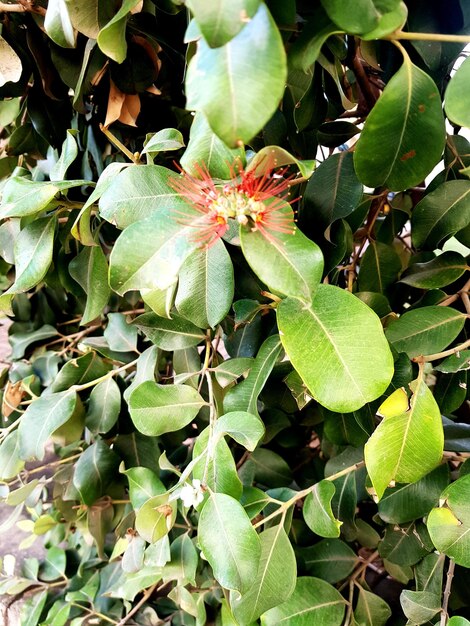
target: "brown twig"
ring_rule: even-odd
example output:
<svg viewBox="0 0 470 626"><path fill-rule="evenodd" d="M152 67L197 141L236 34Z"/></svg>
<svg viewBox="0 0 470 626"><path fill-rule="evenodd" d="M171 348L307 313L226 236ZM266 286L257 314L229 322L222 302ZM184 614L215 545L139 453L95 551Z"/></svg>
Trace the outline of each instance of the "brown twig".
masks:
<svg viewBox="0 0 470 626"><path fill-rule="evenodd" d="M139 601L117 624L117 626L124 626L128 622L131 617L133 617L146 602L158 587L158 582L157 582L146 590L143 595Z"/></svg>
<svg viewBox="0 0 470 626"><path fill-rule="evenodd" d="M454 574L455 565L455 561L450 557L447 573L447 577L443 597L441 618L440 621L440 626L444 626L447 624L448 616L448 605L451 592L452 581Z"/></svg>

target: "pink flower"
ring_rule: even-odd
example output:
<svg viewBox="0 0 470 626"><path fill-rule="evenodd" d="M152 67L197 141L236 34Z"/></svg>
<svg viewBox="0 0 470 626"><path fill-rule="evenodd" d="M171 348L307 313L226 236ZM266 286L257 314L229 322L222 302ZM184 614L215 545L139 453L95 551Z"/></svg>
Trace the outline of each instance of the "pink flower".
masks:
<svg viewBox="0 0 470 626"><path fill-rule="evenodd" d="M202 246L210 246L227 232L231 219L254 230L258 230L268 241L273 241L276 233L293 234L295 230L293 213L289 205L296 200L286 200L295 176L284 177L285 169L275 172L273 168L267 168L263 175L257 177L253 170L247 171L241 166L231 168L231 181L220 186L211 177L206 166L197 164L194 168L197 177L181 170L181 176L177 179L172 179L170 184L176 192L182 196L195 211L191 214L179 212L181 222L195 229L194 240Z"/></svg>

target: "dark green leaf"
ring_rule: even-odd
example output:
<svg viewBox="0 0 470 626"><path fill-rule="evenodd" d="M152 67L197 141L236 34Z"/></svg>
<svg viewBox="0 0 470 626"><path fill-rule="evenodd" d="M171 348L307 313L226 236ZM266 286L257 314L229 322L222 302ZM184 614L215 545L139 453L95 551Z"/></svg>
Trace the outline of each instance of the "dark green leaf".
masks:
<svg viewBox="0 0 470 626"><path fill-rule="evenodd" d="M217 0L209 5L203 0L187 0L186 4L192 12L204 37L211 47L217 47L222 46L227 43L241 31L256 13L260 4L260 0Z"/></svg>
<svg viewBox="0 0 470 626"><path fill-rule="evenodd" d="M81 252L73 259L69 265L69 272L73 279L80 285L87 295L86 306L81 321L82 326L87 324L102 314L107 303L111 292L108 284L108 265L104 254L100 246L85 246Z"/></svg>
<svg viewBox="0 0 470 626"><path fill-rule="evenodd" d="M200 329L191 322L175 314L169 319L158 316L153 313L146 313L134 319L133 323L156 345L164 350L179 350L188 348L196 345L204 339L205 335Z"/></svg>
<svg viewBox="0 0 470 626"><path fill-rule="evenodd" d="M91 505L95 502L95 500L105 493L105 490L109 483L115 479L115 475L119 462L118 456L102 440L98 440L82 453L74 468L73 485L78 492L81 500L84 504Z"/></svg>
<svg viewBox="0 0 470 626"><path fill-rule="evenodd" d="M354 551L345 543L338 539L324 539L310 547L298 549L298 553L301 558L301 562L303 567L308 574L322 579L330 583L336 583L345 578L352 572L357 562L357 557Z"/></svg>
<svg viewBox="0 0 470 626"><path fill-rule="evenodd" d="M468 267L463 256L456 252L449 251L443 253L430 261L423 263L418 263L410 265L408 269L401 277L400 282L422 289L435 289L447 286L455 281L465 272Z"/></svg>
<svg viewBox="0 0 470 626"><path fill-rule="evenodd" d="M313 486L311 491L305 499L303 509L304 520L312 531L319 536L332 538L339 537L341 523L336 520L331 509L331 501L335 492L335 487L333 483L327 480L323 480Z"/></svg>

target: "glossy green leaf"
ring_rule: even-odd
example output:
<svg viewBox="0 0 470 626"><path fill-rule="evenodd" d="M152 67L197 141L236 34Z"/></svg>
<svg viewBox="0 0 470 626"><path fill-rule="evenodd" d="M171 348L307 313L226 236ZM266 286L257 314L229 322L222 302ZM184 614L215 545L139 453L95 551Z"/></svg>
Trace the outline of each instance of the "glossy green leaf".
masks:
<svg viewBox="0 0 470 626"><path fill-rule="evenodd" d="M322 0L322 4L331 19L339 26L347 32L358 33L367 33L376 27L383 14L395 9L399 3L399 0L360 0L354 8L347 0Z"/></svg>
<svg viewBox="0 0 470 626"><path fill-rule="evenodd" d="M133 390L128 400L131 417L137 429L145 435L156 436L169 432L179 430L189 424L195 417L205 402L196 390L186 385L158 385L150 380L141 384Z"/></svg>
<svg viewBox="0 0 470 626"><path fill-rule="evenodd" d="M136 351L138 331L136 327L129 324L126 316L120 313L108 313L108 324L104 332L104 336L106 339L111 350L119 352L129 352Z"/></svg>
<svg viewBox="0 0 470 626"><path fill-rule="evenodd" d="M293 477L292 472L287 461L278 454L273 451L266 448L257 448L250 456L246 464L246 470L252 471L254 480L259 483L268 487L274 488L279 487L288 487L292 482Z"/></svg>
<svg viewBox="0 0 470 626"><path fill-rule="evenodd" d="M68 169L78 155L78 146L75 138L78 134L77 130L72 129L67 131L66 139L63 142L60 156L56 163L51 168L49 176L51 181L63 181L66 176ZM66 5L61 8L65 10L64 15L66 15ZM50 6L49 4L46 16L48 15ZM65 0L58 0L63 3Z"/></svg>
<svg viewBox="0 0 470 626"><path fill-rule="evenodd" d="M224 400L224 408L225 412L239 411L246 411L258 417L257 400L282 350L280 340L278 335L273 335L264 341L253 363L249 374L246 379L241 382L233 388L229 390Z"/></svg>
<svg viewBox="0 0 470 626"><path fill-rule="evenodd" d="M155 378L155 371L158 355L158 349L156 346L152 346L141 353L137 361L135 375L130 385L125 389L123 396L127 403L129 396L136 387L142 383L149 380L154 382Z"/></svg>
<svg viewBox="0 0 470 626"><path fill-rule="evenodd" d="M466 227L470 221L470 180L451 180L440 185L434 190L429 193L417 204L412 213L411 224L412 240L415 247L434 250L445 239Z"/></svg>
<svg viewBox="0 0 470 626"><path fill-rule="evenodd" d="M52 383L45 392L46 394L68 390L72 385L88 383L106 374L109 370L110 366L104 363L102 359L95 352L91 351L75 359L72 359L65 364L59 372Z"/></svg>
<svg viewBox="0 0 470 626"><path fill-rule="evenodd" d="M54 218L41 218L27 225L19 234L15 243L15 266L16 274L14 283L6 293L13 293L24 292L37 285L45 276L52 262L54 235L56 222Z"/></svg>
<svg viewBox="0 0 470 626"><path fill-rule="evenodd" d="M81 501L85 504L92 505L95 500L105 493L105 489L115 478L116 471L119 464L119 458L113 450L101 440L99 439L82 453L74 468L73 480L73 484L80 496Z"/></svg>
<svg viewBox="0 0 470 626"><path fill-rule="evenodd" d="M427 527L432 540L437 550L454 559L456 563L465 567L470 567L470 498L470 475L467 474L448 486L441 494L439 508L434 508L430 513L427 519Z"/></svg>
<svg viewBox="0 0 470 626"><path fill-rule="evenodd" d="M188 348L197 345L205 338L205 334L200 329L191 322L180 316L173 314L171 319L164 318L151 313L146 313L134 319L133 322L150 340L160 348L164 350L179 350Z"/></svg>
<svg viewBox="0 0 470 626"><path fill-rule="evenodd" d="M258 572L249 590L240 597L232 597L231 604L233 614L239 623L250 624L255 621L268 610L288 600L294 590L296 582L296 564L294 552L287 535L282 524L266 530L259 535L261 543L261 554Z"/></svg>
<svg viewBox="0 0 470 626"><path fill-rule="evenodd" d="M423 624L429 622L437 613L441 611L441 600L440 595L425 591L417 591L403 590L400 596L400 603L404 613L412 624Z"/></svg>
<svg viewBox="0 0 470 626"><path fill-rule="evenodd" d="M379 596L369 591L358 585L357 587L358 593L358 597L356 607L354 611L354 618L357 626L385 626L386 622L391 617L392 612L388 604Z"/></svg>
<svg viewBox="0 0 470 626"><path fill-rule="evenodd" d="M429 306L407 311L397 320L388 326L385 332L388 340L397 352L405 352L410 358L421 355L434 354L444 349L455 339L462 329L466 318L458 311L449 307Z"/></svg>
<svg viewBox="0 0 470 626"><path fill-rule="evenodd" d="M173 218L162 212L160 215L155 214L147 219L133 223L125 229L116 242L110 256L110 270L109 279L111 288L121 295L131 290L152 289L165 289L175 282L179 271L187 257L196 249L197 245L191 237L193 231L190 226L183 227Z"/></svg>
<svg viewBox="0 0 470 626"><path fill-rule="evenodd" d="M170 556L170 560L164 567L162 571L162 576L164 581L171 580L177 580L179 585L187 585L188 583L195 585L195 579L198 562L198 555L193 543L187 534L183 534L176 538L171 545Z"/></svg>
<svg viewBox="0 0 470 626"><path fill-rule="evenodd" d="M52 326L46 324L31 333L31 331L19 332L12 334L9 340L12 348L12 353L11 357L14 359L18 359L22 357L30 346L35 343L58 335L57 329Z"/></svg>
<svg viewBox="0 0 470 626"><path fill-rule="evenodd" d="M323 258L319 247L305 236L297 228L291 233L276 233L273 239L268 240L260 231L241 227L240 236L244 256L255 273L272 291L285 295L295 297L307 302L311 300L313 294L321 279L323 270Z"/></svg>
<svg viewBox="0 0 470 626"><path fill-rule="evenodd" d="M358 284L359 291L365 291L383 293L396 281L401 270L401 260L393 246L382 243L378 241L371 241L361 260Z"/></svg>
<svg viewBox="0 0 470 626"><path fill-rule="evenodd" d="M311 306L307 307L297 300L290 298L282 301L276 310L282 343L293 365L301 376L314 398L322 405L334 411L352 412L383 393L391 380L393 369L392 357L385 339L379 319L365 304L347 292L332 286L320 285L316 292ZM367 333L366 342L363 335L366 327Z"/></svg>
<svg viewBox="0 0 470 626"><path fill-rule="evenodd" d="M223 389L242 376L248 374L253 364L254 360L253 358L239 357L241 358L228 359L216 367L214 373L218 383Z"/></svg>
<svg viewBox="0 0 470 626"><path fill-rule="evenodd" d="M49 590L45 589L35 593L31 596L22 604L19 618L22 626L37 626L42 612L46 603Z"/></svg>
<svg viewBox="0 0 470 626"><path fill-rule="evenodd" d="M218 419L215 425L214 433L222 436L226 434L250 451L254 450L266 432L262 421L255 415L241 411L233 411L225 414Z"/></svg>
<svg viewBox="0 0 470 626"><path fill-rule="evenodd" d="M82 250L69 264L69 272L73 279L80 285L87 295L86 306L82 316L81 323L83 325L87 324L102 314L107 303L111 292L108 283L108 266L106 258L102 250L101 246L85 246Z"/></svg>
<svg viewBox="0 0 470 626"><path fill-rule="evenodd" d="M406 58L401 68L386 85L382 95L368 116L354 153L354 162L358 177L365 185L375 188L383 185L394 191L400 191L418 184L429 174L441 157L445 140L445 130L440 97L437 87L430 77ZM376 145L380 145L379 152Z"/></svg>
<svg viewBox="0 0 470 626"><path fill-rule="evenodd" d="M205 39L211 47L217 47L222 46L228 42L240 32L257 12L261 0L217 0L209 6L204 0L187 0L187 5L192 12Z"/></svg>
<svg viewBox="0 0 470 626"><path fill-rule="evenodd" d="M461 65L449 83L445 93L445 110L446 114L451 121L458 126L470 127L470 118L468 110L465 104L465 99L468 92L470 81L470 64L467 58Z"/></svg>
<svg viewBox="0 0 470 626"><path fill-rule="evenodd" d="M249 590L257 576L261 553L261 542L241 504L229 496L221 493L210 493L200 513L198 532L199 543L214 572L214 576L221 585L227 589L234 590L244 594Z"/></svg>
<svg viewBox="0 0 470 626"><path fill-rule="evenodd" d="M60 578L63 578L65 574L66 562L66 555L65 550L56 546L52 546L47 550L44 562L41 565L39 576L41 580L51 582Z"/></svg>
<svg viewBox="0 0 470 626"><path fill-rule="evenodd" d="M385 522L399 524L415 520L425 516L437 504L440 494L447 485L449 481L449 473L446 465L441 465L418 481L414 483L398 485L391 489L387 489L384 494L378 505L379 515Z"/></svg>
<svg viewBox="0 0 470 626"><path fill-rule="evenodd" d="M455 252L449 251L443 253L430 261L423 263L418 263L410 265L406 273L401 277L400 282L422 289L435 289L443 287L452 283L462 276L468 267L463 256Z"/></svg>
<svg viewBox="0 0 470 626"><path fill-rule="evenodd" d="M110 431L118 419L121 407L121 394L118 385L111 376L94 387L91 393L85 421L87 428L94 433L106 433Z"/></svg>
<svg viewBox="0 0 470 626"><path fill-rule="evenodd" d="M129 495L132 505L135 510L139 509L146 501L155 496L165 493L166 488L156 474L150 468L139 466L127 469L122 473L127 476L129 483Z"/></svg>
<svg viewBox="0 0 470 626"><path fill-rule="evenodd" d="M184 261L179 274L179 281L175 304L180 314L200 328L214 328L226 315L230 309L233 298L234 284L233 267L231 259L222 241L218 240L211 246L196 250Z"/></svg>
<svg viewBox="0 0 470 626"><path fill-rule="evenodd" d="M470 626L470 622L466 619L462 617L457 616L453 616L447 623L447 626Z"/></svg>
<svg viewBox="0 0 470 626"><path fill-rule="evenodd" d="M169 494L163 494L152 497L143 504L136 514L135 527L139 534L148 542L152 544L156 542L169 533L175 522L176 514L176 501L169 501Z"/></svg>
<svg viewBox="0 0 470 626"><path fill-rule="evenodd" d="M266 145L257 152L250 161L246 168L246 172L252 172L257 177L261 177L265 174L270 174L273 167L277 168L283 166L292 165L297 168L302 177L309 178L314 170L316 162L313 160L300 160L284 148L276 145Z"/></svg>
<svg viewBox="0 0 470 626"><path fill-rule="evenodd" d="M43 182L33 181L22 176L13 176L8 180L3 189L0 210L0 218L15 217L23 217L38 214L51 204L57 194L70 188L81 186L89 183L83 180L71 180L51 182Z"/></svg>
<svg viewBox="0 0 470 626"><path fill-rule="evenodd" d="M177 150L185 146L182 134L178 130L171 128L165 128L150 136L148 136L141 154L155 154L161 151L170 151Z"/></svg>
<svg viewBox="0 0 470 626"><path fill-rule="evenodd" d="M100 31L97 38L97 42L101 50L109 57L118 63L122 63L125 60L127 51L126 32L126 23L129 12L137 5L139 0L124 0L118 11L108 23Z"/></svg>
<svg viewBox="0 0 470 626"><path fill-rule="evenodd" d="M469 370L470 368L470 350L463 350L458 353L450 356L445 359L435 367L436 370L445 373L456 373L454 372Z"/></svg>
<svg viewBox="0 0 470 626"><path fill-rule="evenodd" d="M357 557L354 551L345 543L338 539L324 539L310 547L298 549L297 553L300 557L303 568L307 574L321 579L331 583L336 583L346 578L353 570L357 562Z"/></svg>
<svg viewBox="0 0 470 626"><path fill-rule="evenodd" d="M67 48L73 48L76 44L76 33L73 28L67 8L66 0L53 0L48 3L46 15L44 22L44 28L51 39L60 46Z"/></svg>
<svg viewBox="0 0 470 626"><path fill-rule="evenodd" d="M322 626L326 624L330 626L341 626L345 610L345 601L336 589L326 582L316 578L306 577L299 577L294 592L287 601L265 613L261 618L261 626L277 626L281 624L288 626Z"/></svg>
<svg viewBox="0 0 470 626"><path fill-rule="evenodd" d="M202 455L202 457L193 467L193 478L200 480L203 484L216 493L223 493L239 500L242 494L243 488L241 481L238 475L234 458L230 449L227 443L223 438L209 445L210 429L206 427L198 437L193 450L193 460Z"/></svg>
<svg viewBox="0 0 470 626"><path fill-rule="evenodd" d="M257 12L246 26L232 39L222 47L211 49L203 39L199 40L197 53L191 60L188 68L186 82L187 108L204 112L212 129L229 147L236 147L239 142L246 143L259 131L270 118L278 106L284 90L287 74L285 53L280 34L266 6L261 2ZM256 64L252 64L253 54L256 54ZM219 94L224 94L224 99L219 98ZM258 106L262 100L263 106Z"/></svg>
<svg viewBox="0 0 470 626"><path fill-rule="evenodd" d="M312 219L324 229L338 219L348 216L358 207L363 195L363 186L356 176L353 161L353 154L345 151L327 158L314 172L307 185L304 196L305 209L312 213Z"/></svg>
<svg viewBox="0 0 470 626"><path fill-rule="evenodd" d="M464 402L467 396L467 371L460 371L452 374L441 374L438 378L437 383L434 388L434 396L442 414L449 415L458 409Z"/></svg>
<svg viewBox="0 0 470 626"><path fill-rule="evenodd" d="M382 408L383 419L365 446L365 458L367 470L379 499L383 496L385 489L391 481L408 483L417 481L437 466L442 458L444 438L440 411L432 394L421 376L410 384L412 395L407 409L403 411L401 406L391 408L385 412ZM405 389L401 389L393 393L406 395Z"/></svg>
<svg viewBox="0 0 470 626"><path fill-rule="evenodd" d="M18 431L20 452L20 457L26 460L35 458L40 460L44 458L46 444L51 435L61 426L67 422L73 414L77 404L77 394L72 391L62 391L64 392L50 394L39 398L29 405L21 420ZM30 434L34 432L34 438Z"/></svg>
<svg viewBox="0 0 470 626"><path fill-rule="evenodd" d="M412 522L404 526L391 525L387 527L385 534L378 548L380 556L390 562L403 567L414 565L424 557L433 547L426 531L426 527L422 524L416 524Z"/></svg>
<svg viewBox="0 0 470 626"><path fill-rule="evenodd" d="M228 179L232 178L232 170L233 164L238 162L244 165L244 152L243 148L231 149L213 132L208 123L206 118L202 112L197 112L191 126L188 145L180 162L185 171L195 176L199 175L195 165L203 163L213 178Z"/></svg>
<svg viewBox="0 0 470 626"><path fill-rule="evenodd" d="M333 538L339 537L340 533L341 522L336 520L331 509L331 501L335 492L335 486L331 481L323 480L314 485L311 492L307 496L304 501L303 512L304 519L308 526L314 533L322 537Z"/></svg>
<svg viewBox="0 0 470 626"><path fill-rule="evenodd" d="M117 174L111 172L110 177L106 176L106 185L99 201L99 210L102 217L122 229L136 222L160 213L168 214L169 210L173 210L177 217L179 211L185 212L187 204L171 186L170 181L179 178L176 173L163 167L155 165L128 166Z"/></svg>
<svg viewBox="0 0 470 626"><path fill-rule="evenodd" d="M403 2L394 3L394 8L388 12L384 13L379 19L378 25L373 30L361 35L361 39L368 41L376 39L380 39L387 35L399 30L403 27L407 20L408 10L406 4Z"/></svg>

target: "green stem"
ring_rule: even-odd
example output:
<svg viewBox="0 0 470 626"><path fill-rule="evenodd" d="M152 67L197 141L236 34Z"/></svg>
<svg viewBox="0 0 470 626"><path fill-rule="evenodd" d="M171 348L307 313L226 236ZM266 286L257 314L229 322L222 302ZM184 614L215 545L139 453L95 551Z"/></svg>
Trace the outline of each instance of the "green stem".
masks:
<svg viewBox="0 0 470 626"><path fill-rule="evenodd" d="M459 345L444 351L437 353L429 355L413 357L412 361L419 363L430 362L458 353L470 346L470 339Z"/></svg>
<svg viewBox="0 0 470 626"><path fill-rule="evenodd" d="M132 367L137 363L138 359L134 360L116 369L110 371L106 374L98 378L83 384L79 385L73 385L69 390L77 392L87 389L96 385Z"/></svg>
<svg viewBox="0 0 470 626"><path fill-rule="evenodd" d="M406 32L399 30L382 38L393 41L400 40L423 41L449 42L452 43L470 43L470 35L441 34L437 33Z"/></svg>
<svg viewBox="0 0 470 626"><path fill-rule="evenodd" d="M281 504L278 509L258 522L253 525L255 529L281 514L285 514L286 511L298 501L307 496L312 490L313 486L300 491L287 501ZM364 466L364 461L361 461L340 471L324 479L324 480L333 481L358 469Z"/></svg>

